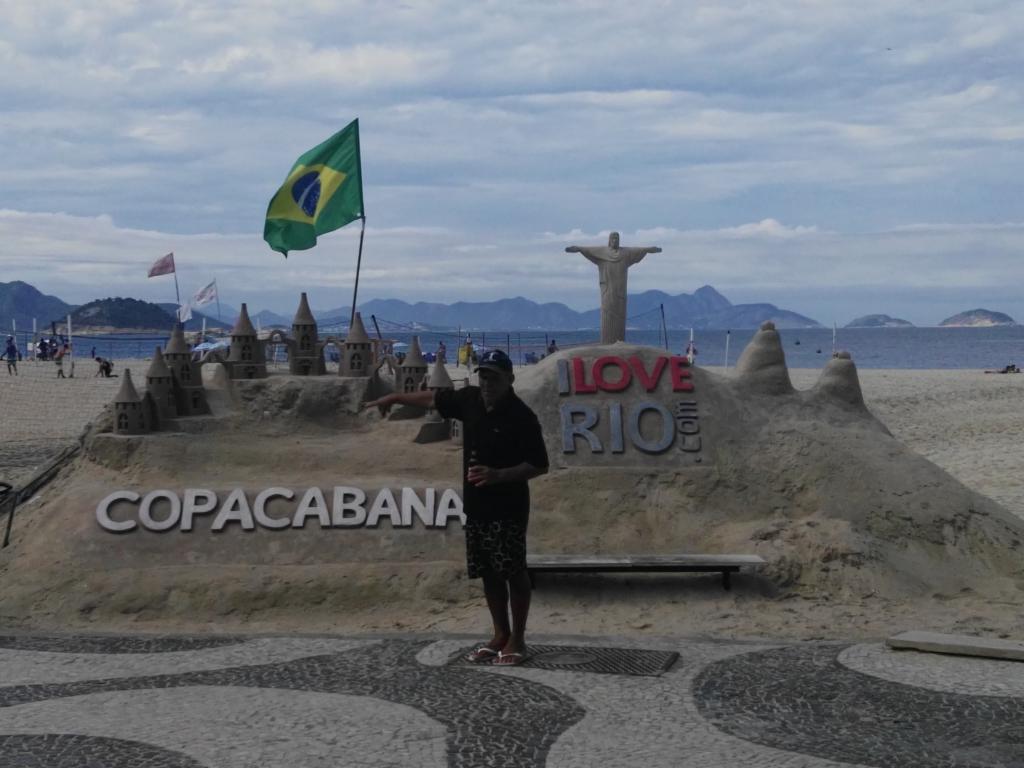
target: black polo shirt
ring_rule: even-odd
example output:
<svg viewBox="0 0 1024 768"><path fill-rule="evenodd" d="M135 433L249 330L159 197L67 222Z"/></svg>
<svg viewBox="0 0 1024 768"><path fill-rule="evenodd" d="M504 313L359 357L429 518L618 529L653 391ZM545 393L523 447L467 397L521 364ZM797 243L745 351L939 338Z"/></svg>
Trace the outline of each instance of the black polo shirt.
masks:
<svg viewBox="0 0 1024 768"><path fill-rule="evenodd" d="M465 480L472 456L477 464L502 469L526 462L540 469L548 468L548 458L539 422L533 411L511 390L488 413L478 387L471 386L458 390L441 390L435 396L435 406L441 417L460 419L463 423L463 493L464 511L467 517L478 521L511 520L526 522L529 512L529 489L527 481L497 484L479 487L470 484Z"/></svg>

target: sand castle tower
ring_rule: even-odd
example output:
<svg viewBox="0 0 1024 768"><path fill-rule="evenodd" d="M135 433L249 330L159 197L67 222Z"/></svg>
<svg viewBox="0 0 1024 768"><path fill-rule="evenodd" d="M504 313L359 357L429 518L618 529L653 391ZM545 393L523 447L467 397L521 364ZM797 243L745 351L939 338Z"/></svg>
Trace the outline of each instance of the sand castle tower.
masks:
<svg viewBox="0 0 1024 768"><path fill-rule="evenodd" d="M395 388L397 392L414 392L420 390L426 378L428 366L421 352L418 336L413 336L410 345L409 351L402 363L398 365L396 372L396 384Z"/></svg>
<svg viewBox="0 0 1024 768"><path fill-rule="evenodd" d="M776 395L788 394L794 391L790 378L780 337L773 322L765 321L741 355L736 365L736 378L742 388L763 394Z"/></svg>
<svg viewBox="0 0 1024 768"><path fill-rule="evenodd" d="M202 384L201 370L192 360L191 350L185 340L182 323L176 323L168 344L163 353L163 358L172 375L177 415L188 416L208 413L209 409Z"/></svg>
<svg viewBox="0 0 1024 768"><path fill-rule="evenodd" d="M244 379L267 378L266 363L262 345L258 339L256 330L253 326L249 317L246 303L242 303L238 320L231 332L231 344L227 363L230 379Z"/></svg>
<svg viewBox="0 0 1024 768"><path fill-rule="evenodd" d="M299 306L292 322L292 342L289 346L289 372L294 375L323 375L326 371L323 350L324 344L319 342L317 325L308 303L307 294L302 291Z"/></svg>
<svg viewBox="0 0 1024 768"><path fill-rule="evenodd" d="M435 393L449 389L454 389L454 385L443 363L439 357L435 362L427 382L427 388ZM461 423L453 419L444 419L433 409L430 416L432 420L440 423L440 429L445 437L461 442Z"/></svg>
<svg viewBox="0 0 1024 768"><path fill-rule="evenodd" d="M163 353L163 358L172 375L177 416L189 416L210 413L203 387L200 369L192 360L192 355L189 347L185 340L182 324L176 323L168 344Z"/></svg>
<svg viewBox="0 0 1024 768"><path fill-rule="evenodd" d="M848 351L840 351L831 359L826 364L818 381L812 391L817 396L830 398L846 404L860 408L865 408L864 400L856 367Z"/></svg>
<svg viewBox="0 0 1024 768"><path fill-rule="evenodd" d="M454 384L447 371L445 366L440 359L436 359L427 382L427 388L435 393L441 390L448 389L454 389Z"/></svg>
<svg viewBox="0 0 1024 768"><path fill-rule="evenodd" d="M114 430L115 434L132 435L145 434L151 430L145 402L139 395L132 382L130 370L125 369L120 388L114 400Z"/></svg>
<svg viewBox="0 0 1024 768"><path fill-rule="evenodd" d="M166 365L161 348L156 347L151 365L146 374L147 386L147 391L152 399L161 422L177 417L177 405L175 393L174 380L170 368Z"/></svg>
<svg viewBox="0 0 1024 768"><path fill-rule="evenodd" d="M375 361L371 342L367 334L359 312L356 312L348 334L343 344L341 362L339 368L339 375L350 377L364 377L369 376L373 368Z"/></svg>

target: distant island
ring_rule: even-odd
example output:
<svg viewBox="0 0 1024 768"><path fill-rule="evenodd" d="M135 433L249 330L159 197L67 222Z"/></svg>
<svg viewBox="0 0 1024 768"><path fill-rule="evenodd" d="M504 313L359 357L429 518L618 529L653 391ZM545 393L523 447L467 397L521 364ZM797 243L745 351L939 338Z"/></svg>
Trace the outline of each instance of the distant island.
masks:
<svg viewBox="0 0 1024 768"><path fill-rule="evenodd" d="M940 327L976 327L1009 326L1017 325L1013 318L1003 313L982 309L975 309L956 314L940 322Z"/></svg>
<svg viewBox="0 0 1024 768"><path fill-rule="evenodd" d="M879 328L902 327L913 327L913 323L899 318L895 318L885 314L871 314L856 318L845 325L844 328Z"/></svg>
<svg viewBox="0 0 1024 768"><path fill-rule="evenodd" d="M458 302L451 304L420 302L413 304L393 299L372 299L358 306L365 319L373 315L383 324L424 331L475 330L543 330L564 331L597 329L600 325L600 309L578 312L559 302L538 303L519 296L487 302ZM627 328L634 330L660 330L663 320L669 329L753 329L768 320L780 328L816 328L822 325L810 318L768 303L733 304L711 286L703 286L691 294L670 294L655 290L628 295ZM35 319L41 332L48 330L52 322L61 322L71 313L74 330L83 332L166 331L174 321L176 305L151 303L132 298L104 298L78 307L42 293L27 283L19 281L0 284L0 319L14 318L20 329L30 329ZM313 311L320 326L348 326L350 306ZM250 316L264 328L291 326L292 315L250 310ZM222 322L206 314L207 328L231 328L238 312L224 304ZM193 319L186 324L186 330L200 330L205 316L193 309Z"/></svg>

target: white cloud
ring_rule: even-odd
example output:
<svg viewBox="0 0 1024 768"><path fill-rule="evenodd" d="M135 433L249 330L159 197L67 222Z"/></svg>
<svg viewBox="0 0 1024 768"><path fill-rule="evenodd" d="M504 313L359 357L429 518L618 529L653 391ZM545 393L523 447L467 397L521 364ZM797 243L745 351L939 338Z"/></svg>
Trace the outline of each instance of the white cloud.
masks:
<svg viewBox="0 0 1024 768"><path fill-rule="evenodd" d="M825 3L793 0L689 2L467 4L453 0L412 0L404 3L175 0L88 0L72 6L9 0L0 34L0 129L6 156L0 175L0 207L31 213L4 214L3 279L39 278L75 290L100 290L114 266L183 244L186 264L207 264L227 282L248 286L251 260L278 270L283 292L298 289L310 265L326 285L341 286L352 276L348 261L299 253L283 267L258 239L266 203L295 157L357 116L361 122L368 222L366 291L440 300L513 292L591 307L597 299L589 264L563 259L564 240L606 239L608 227L621 228L624 239L657 242L666 252L631 275L631 286L687 291L706 281L747 300L789 296L812 307L823 286L842 286L853 302L878 295L881 286L904 286L909 291L962 290L965 297L1004 286L1018 273L1019 228L985 228L1001 221L1019 221L1024 129L1024 5L1000 0L968 12L955 0L898 6L887 0ZM352 233L330 235L331 250L351 247ZM253 283L267 302L291 302ZM151 291L152 283L128 281L124 290ZM939 224L908 231L919 220Z"/></svg>

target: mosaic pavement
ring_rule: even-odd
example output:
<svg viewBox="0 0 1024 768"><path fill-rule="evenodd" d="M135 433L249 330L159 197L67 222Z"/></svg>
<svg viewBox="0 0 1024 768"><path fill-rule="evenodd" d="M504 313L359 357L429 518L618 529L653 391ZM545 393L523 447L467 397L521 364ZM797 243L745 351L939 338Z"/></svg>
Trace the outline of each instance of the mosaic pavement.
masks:
<svg viewBox="0 0 1024 768"><path fill-rule="evenodd" d="M638 644L607 640L544 638L532 664L514 669L465 664L460 657L469 645L466 638L0 636L0 768L135 768L238 768L253 766L573 766L586 767L737 766L1024 767L1024 663L892 651L879 644L763 644L685 641Z"/></svg>

